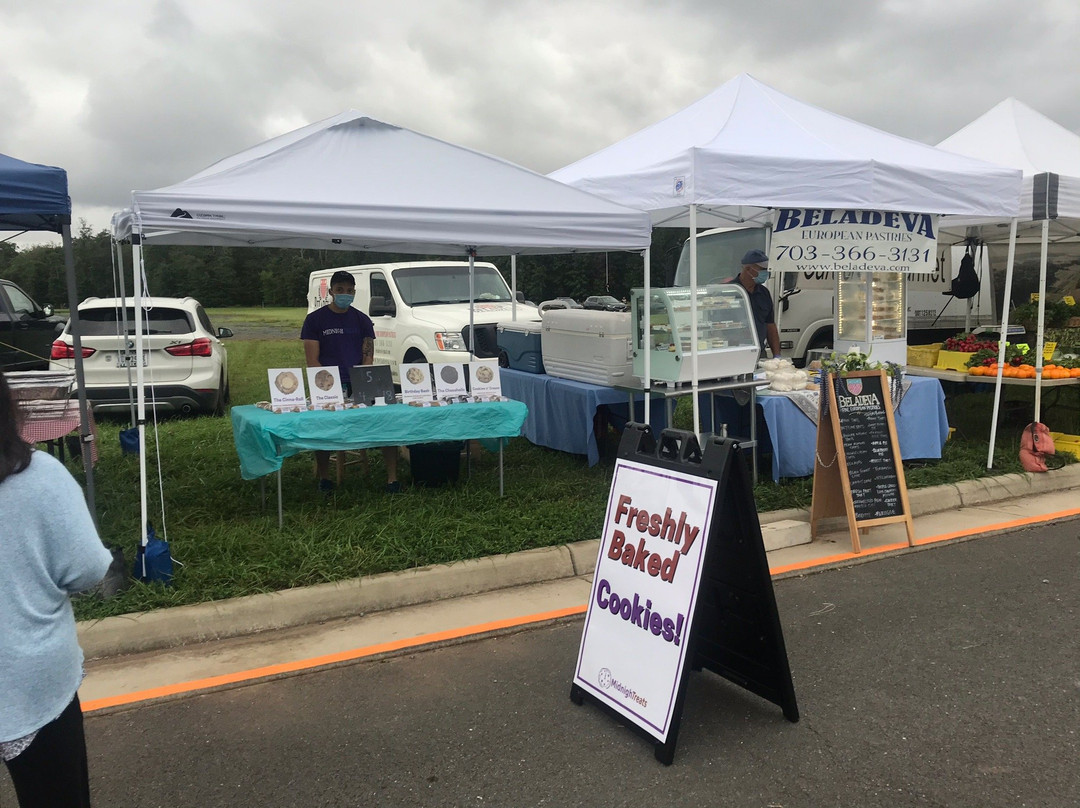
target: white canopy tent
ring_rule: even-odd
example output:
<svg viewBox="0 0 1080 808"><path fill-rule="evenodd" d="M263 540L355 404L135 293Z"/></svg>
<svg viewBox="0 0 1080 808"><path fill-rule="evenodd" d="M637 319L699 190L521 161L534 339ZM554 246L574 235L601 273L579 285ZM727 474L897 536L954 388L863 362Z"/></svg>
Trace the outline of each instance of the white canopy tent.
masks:
<svg viewBox="0 0 1080 808"><path fill-rule="evenodd" d="M1037 242L1041 245L1036 355L1035 420L1040 420L1047 265L1049 244L1080 241L1080 137L1014 98L1007 98L983 115L940 143L938 148L1022 170L1024 176L1018 217L1010 222L1006 231L1004 219L988 220L981 218L950 217L941 223L941 239L954 241L1009 242L1001 332L1007 333L1016 241ZM992 467L1001 392L1005 345L1001 339L987 466Z"/></svg>
<svg viewBox="0 0 1080 808"><path fill-rule="evenodd" d="M132 208L113 217L114 240L132 239L135 300L142 299L141 247L145 243L362 250L467 256L471 264L475 256L629 250L642 251L650 247L651 229L648 215L567 186L512 163L374 119L352 110L272 139L220 161L180 183L155 190L132 192ZM138 411L142 488L142 525L146 524L145 459L145 394L142 364L137 367ZM136 348L141 354L142 336L140 318L135 318Z"/></svg>
<svg viewBox="0 0 1080 808"><path fill-rule="evenodd" d="M686 226L695 234L698 227L766 222L774 208L835 208L1004 217L1017 215L1021 172L943 151L869 127L786 96L743 73L681 111L602 150L550 174L553 178L628 206L648 211L655 226ZM700 423L697 404L698 364L696 345L692 351L695 426ZM690 239L691 288L697 288L696 239ZM697 333L696 300L691 311L691 332ZM648 253L644 283L649 287Z"/></svg>

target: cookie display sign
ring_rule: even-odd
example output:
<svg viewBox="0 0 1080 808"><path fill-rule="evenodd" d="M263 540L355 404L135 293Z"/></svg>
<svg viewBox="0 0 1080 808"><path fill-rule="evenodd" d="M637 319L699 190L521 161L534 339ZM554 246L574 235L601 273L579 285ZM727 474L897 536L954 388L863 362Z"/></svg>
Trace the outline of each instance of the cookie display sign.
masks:
<svg viewBox="0 0 1080 808"><path fill-rule="evenodd" d="M465 366L460 363L437 363L432 365L432 377L435 383L435 389L436 397L442 399L453 397L466 396L467 392Z"/></svg>
<svg viewBox="0 0 1080 808"><path fill-rule="evenodd" d="M603 524L590 598L570 695L575 704L593 703L654 743L654 755L665 764L672 763L691 671L708 670L780 706L789 721L798 721L798 711L746 457L737 440L712 436L702 449L694 433L668 429L657 439L647 425L629 423L623 433Z"/></svg>
<svg viewBox="0 0 1080 808"><path fill-rule="evenodd" d="M402 401L406 403L431 401L433 397L431 378L431 366L427 364L400 364L400 377Z"/></svg>
<svg viewBox="0 0 1080 808"><path fill-rule="evenodd" d="M307 368L307 376L308 386L311 392L311 404L314 409L331 409L338 408L344 405L343 390L338 366L327 366Z"/></svg>
<svg viewBox="0 0 1080 808"><path fill-rule="evenodd" d="M305 374L301 368L270 368L268 372L269 387L271 404L273 408L292 409L298 407L306 409L307 405L307 399L303 379Z"/></svg>
<svg viewBox="0 0 1080 808"><path fill-rule="evenodd" d="M496 359L489 361L473 361L468 366L469 371L470 391L473 396L489 397L502 395L498 363Z"/></svg>

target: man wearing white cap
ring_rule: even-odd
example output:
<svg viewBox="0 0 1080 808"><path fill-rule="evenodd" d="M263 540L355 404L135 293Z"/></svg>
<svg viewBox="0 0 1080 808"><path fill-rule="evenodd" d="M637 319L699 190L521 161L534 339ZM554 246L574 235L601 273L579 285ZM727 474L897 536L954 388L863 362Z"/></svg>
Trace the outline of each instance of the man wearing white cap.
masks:
<svg viewBox="0 0 1080 808"><path fill-rule="evenodd" d="M752 249L743 256L741 273L729 281L739 283L748 291L758 337L760 341L763 355L778 358L780 354L780 345L779 334L775 321L773 300L764 283L769 278L768 255L759 249Z"/></svg>

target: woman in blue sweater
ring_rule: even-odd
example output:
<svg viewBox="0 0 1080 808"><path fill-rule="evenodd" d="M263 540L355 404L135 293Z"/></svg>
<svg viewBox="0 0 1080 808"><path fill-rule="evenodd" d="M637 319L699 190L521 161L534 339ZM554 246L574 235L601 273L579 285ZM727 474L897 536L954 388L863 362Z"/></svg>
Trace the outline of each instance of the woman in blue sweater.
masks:
<svg viewBox="0 0 1080 808"><path fill-rule="evenodd" d="M27 445L20 437L16 409L6 379L0 375L0 622L0 751L12 778L21 807L90 806L89 784L82 716L77 693L82 677L82 656L69 595L100 582L108 568L112 557L100 541L78 484L58 460Z"/></svg>

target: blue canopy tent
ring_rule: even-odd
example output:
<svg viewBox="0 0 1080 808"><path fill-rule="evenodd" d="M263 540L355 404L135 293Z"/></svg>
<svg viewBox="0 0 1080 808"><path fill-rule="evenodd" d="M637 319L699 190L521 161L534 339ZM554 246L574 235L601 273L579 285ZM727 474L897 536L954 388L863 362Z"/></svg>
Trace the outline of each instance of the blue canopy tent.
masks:
<svg viewBox="0 0 1080 808"><path fill-rule="evenodd" d="M78 326L78 302L70 228L71 220L71 208L66 171L60 168L29 163L0 153L0 231L46 231L60 234L63 242L71 326L74 348L77 392L80 415L80 443L86 479L86 497L92 517L97 518L90 442L93 438L90 433L82 357L81 330Z"/></svg>

